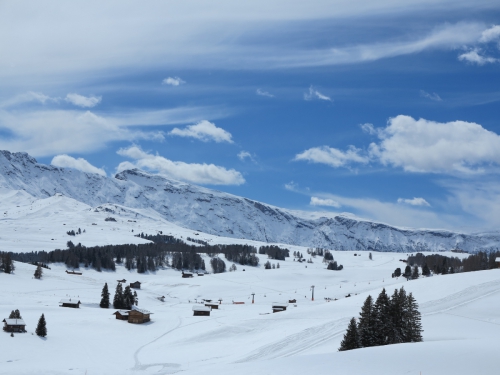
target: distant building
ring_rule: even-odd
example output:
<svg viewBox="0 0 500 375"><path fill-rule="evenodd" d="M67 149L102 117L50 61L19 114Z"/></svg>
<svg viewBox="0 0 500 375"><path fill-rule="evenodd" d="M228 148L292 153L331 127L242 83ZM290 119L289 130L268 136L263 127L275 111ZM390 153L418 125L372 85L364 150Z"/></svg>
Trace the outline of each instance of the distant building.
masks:
<svg viewBox="0 0 500 375"><path fill-rule="evenodd" d="M121 279L123 280L117 280L117 282L121 283L125 283L126 281L126 279Z"/></svg>
<svg viewBox="0 0 500 375"><path fill-rule="evenodd" d="M140 289L141 287L141 283L139 281L135 281L137 282L130 283L130 287L136 289Z"/></svg>
<svg viewBox="0 0 500 375"><path fill-rule="evenodd" d="M212 307L204 306L193 306L193 316L210 316L211 308Z"/></svg>
<svg viewBox="0 0 500 375"><path fill-rule="evenodd" d="M288 305L288 303L284 303L274 302L272 305L273 313L284 311L287 309Z"/></svg>
<svg viewBox="0 0 500 375"><path fill-rule="evenodd" d="M150 321L150 315L153 314L149 311L145 309L141 309L135 306L132 306L132 308L129 312L128 321L129 323L140 324L145 323Z"/></svg>
<svg viewBox="0 0 500 375"><path fill-rule="evenodd" d="M25 327L26 325L23 319L5 319L3 320L4 324L3 330L7 332L26 332Z"/></svg>
<svg viewBox="0 0 500 375"><path fill-rule="evenodd" d="M117 320L128 320L129 318L129 311L127 310L119 310L112 314L115 315L115 316Z"/></svg>
<svg viewBox="0 0 500 375"><path fill-rule="evenodd" d="M219 305L215 303L205 303L206 308L207 307L210 307L212 309L218 309L218 307Z"/></svg>
<svg viewBox="0 0 500 375"><path fill-rule="evenodd" d="M193 276L193 274L191 273L182 271L182 278L192 278Z"/></svg>
<svg viewBox="0 0 500 375"><path fill-rule="evenodd" d="M60 307L62 307L79 308L79 305L82 303L78 300L72 300L71 298L69 299L63 299L58 303L62 303Z"/></svg>
<svg viewBox="0 0 500 375"><path fill-rule="evenodd" d="M68 271L67 269L66 272L67 274L78 275L82 275L82 272Z"/></svg>

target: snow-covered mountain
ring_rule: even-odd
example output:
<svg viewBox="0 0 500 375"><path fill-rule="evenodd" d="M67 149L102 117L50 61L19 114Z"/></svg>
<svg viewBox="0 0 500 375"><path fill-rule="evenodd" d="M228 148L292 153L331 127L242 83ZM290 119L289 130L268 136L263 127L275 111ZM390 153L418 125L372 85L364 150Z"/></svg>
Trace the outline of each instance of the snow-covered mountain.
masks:
<svg viewBox="0 0 500 375"><path fill-rule="evenodd" d="M211 234L235 238L242 238L267 242L276 242L315 247L321 247L339 250L367 250L400 252L460 249L472 252L500 248L500 233L468 234L449 231L399 228L379 223L356 219L343 215L311 213L287 210L252 200L151 174L136 169L124 171L110 178L99 175L39 164L34 158L25 153L12 153L0 150L0 188L12 190L23 190L35 197L44 198L60 193L94 207L107 203L113 203L128 207L153 209L165 219L181 226Z"/></svg>

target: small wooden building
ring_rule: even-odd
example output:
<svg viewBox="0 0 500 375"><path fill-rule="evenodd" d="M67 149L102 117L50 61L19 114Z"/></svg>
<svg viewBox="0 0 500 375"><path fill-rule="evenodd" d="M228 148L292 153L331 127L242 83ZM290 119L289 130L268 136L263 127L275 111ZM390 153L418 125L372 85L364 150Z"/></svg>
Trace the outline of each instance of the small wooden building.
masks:
<svg viewBox="0 0 500 375"><path fill-rule="evenodd" d="M141 283L139 281L135 281L137 282L130 283L130 287L136 289L140 289L141 287Z"/></svg>
<svg viewBox="0 0 500 375"><path fill-rule="evenodd" d="M129 311L127 310L119 310L112 314L115 315L115 316L117 320L128 320L129 318Z"/></svg>
<svg viewBox="0 0 500 375"><path fill-rule="evenodd" d="M210 307L212 309L218 309L218 307L219 305L215 303L205 303L206 308L207 307Z"/></svg>
<svg viewBox="0 0 500 375"><path fill-rule="evenodd" d="M204 306L193 306L193 316L210 316L211 308L212 307Z"/></svg>
<svg viewBox="0 0 500 375"><path fill-rule="evenodd" d="M193 274L191 273L182 271L182 278L192 278L193 276Z"/></svg>
<svg viewBox="0 0 500 375"><path fill-rule="evenodd" d="M26 325L23 319L5 319L3 320L4 324L3 330L7 332L26 332L25 327Z"/></svg>
<svg viewBox="0 0 500 375"><path fill-rule="evenodd" d="M293 300L289 300L289 303L296 303L296 299L291 299Z"/></svg>
<svg viewBox="0 0 500 375"><path fill-rule="evenodd" d="M281 302L274 302L272 305L273 313L277 312L286 311L287 308L289 304L284 302L280 303Z"/></svg>
<svg viewBox="0 0 500 375"><path fill-rule="evenodd" d="M60 301L61 305L60 307L66 307L75 308L79 308L79 305L82 303L78 300L72 300L71 298L69 299L63 299Z"/></svg>
<svg viewBox="0 0 500 375"><path fill-rule="evenodd" d="M205 274L206 273L198 272L197 275L200 276L204 276Z"/></svg>
<svg viewBox="0 0 500 375"><path fill-rule="evenodd" d="M500 257L496 257L495 261L497 265L498 268L500 268Z"/></svg>
<svg viewBox="0 0 500 375"><path fill-rule="evenodd" d="M69 271L67 270L65 271L67 274L76 275L82 275L82 272Z"/></svg>
<svg viewBox="0 0 500 375"><path fill-rule="evenodd" d="M117 280L117 282L121 283L125 283L126 281L126 279L121 279L123 280Z"/></svg>
<svg viewBox="0 0 500 375"><path fill-rule="evenodd" d="M150 317L151 312L147 310L138 308L139 307L133 306L129 313L128 320L129 323L140 324L148 322L151 320Z"/></svg>

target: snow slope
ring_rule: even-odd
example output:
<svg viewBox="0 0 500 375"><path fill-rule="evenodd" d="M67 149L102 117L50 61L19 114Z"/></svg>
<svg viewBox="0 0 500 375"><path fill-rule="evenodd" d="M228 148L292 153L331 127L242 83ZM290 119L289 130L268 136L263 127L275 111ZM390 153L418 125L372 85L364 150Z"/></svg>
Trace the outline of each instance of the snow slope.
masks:
<svg viewBox="0 0 500 375"><path fill-rule="evenodd" d="M322 213L310 213L287 210L233 195L169 179L137 170L126 170L110 178L69 169L38 164L36 160L25 153L12 153L0 150L0 187L8 191L22 191L38 199L51 197L58 192L92 207L108 204L120 205L128 210L147 209L149 214L179 226L213 235L242 239L345 250L368 250L401 252L418 251L443 251L457 248L472 252L500 248L500 233L467 234L448 231L399 228L341 215Z"/></svg>
<svg viewBox="0 0 500 375"><path fill-rule="evenodd" d="M367 252L355 257L351 251L334 252L335 259L346 266L342 272L329 271L319 262L305 265L289 260L280 263L280 268L271 270L239 266L236 272L182 279L179 272L169 269L150 274L138 274L119 267L116 272L99 272L83 269L83 276L67 275L61 265L51 265L52 270L45 270L42 280L32 279L35 267L17 262L15 275L0 274L0 318L6 317L11 310L18 308L27 324L28 333L11 336L0 332L0 374L171 374L181 372L187 374L268 374L285 373L346 374L494 374L498 373L497 355L500 330L500 269L433 277L410 281L388 278L394 269L402 264L394 253L374 253L373 261L369 260ZM375 297L384 286L389 293L402 286L417 298L422 316L424 342L362 349L346 352L336 352L351 316L358 316L362 304L368 293ZM100 309L98 305L103 284L107 282L112 293L120 278L143 283L139 295L139 306L153 312L152 321L141 326L114 319L113 309ZM202 298L221 300L220 310L213 310L210 317L193 317L191 307ZM44 340L32 334L41 313L46 315L48 335ZM292 299L298 299L284 313L270 314L272 302ZM69 297L81 299L81 309L58 308L58 300ZM315 285L315 301L311 301L310 285ZM255 304L251 304L251 293L255 293ZM158 300L158 296L165 296L165 303ZM339 299L327 303L326 297ZM231 301L246 302L236 306Z"/></svg>

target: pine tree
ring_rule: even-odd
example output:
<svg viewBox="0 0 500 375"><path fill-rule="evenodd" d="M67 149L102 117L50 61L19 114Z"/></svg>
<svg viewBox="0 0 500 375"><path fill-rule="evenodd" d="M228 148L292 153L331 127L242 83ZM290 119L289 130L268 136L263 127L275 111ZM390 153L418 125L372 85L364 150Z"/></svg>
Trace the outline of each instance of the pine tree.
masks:
<svg viewBox="0 0 500 375"><path fill-rule="evenodd" d="M385 345L389 343L389 338L391 337L393 329L392 325L390 300L389 299L384 288L377 298L377 299L374 305L375 318L376 322L377 330L376 334L375 345Z"/></svg>
<svg viewBox="0 0 500 375"><path fill-rule="evenodd" d="M388 340L388 344L392 344L405 342L406 333L404 321L405 314L406 292L403 287L399 291L396 289L393 294L390 301L392 325L392 330Z"/></svg>
<svg viewBox="0 0 500 375"><path fill-rule="evenodd" d="M422 269L422 275L425 276L429 276L430 274L430 270L428 266L426 265L428 264L424 264L423 268Z"/></svg>
<svg viewBox="0 0 500 375"><path fill-rule="evenodd" d="M361 347L368 347L376 345L376 334L377 330L375 316L374 311L373 298L369 295L366 299L361 310L358 326L358 329L360 344Z"/></svg>
<svg viewBox="0 0 500 375"><path fill-rule="evenodd" d="M134 303L137 307L138 303L138 296L136 291L134 291Z"/></svg>
<svg viewBox="0 0 500 375"><path fill-rule="evenodd" d="M126 286L123 295L123 301L124 303L123 308L127 309L131 309L135 302L135 298L131 290L130 286Z"/></svg>
<svg viewBox="0 0 500 375"><path fill-rule="evenodd" d="M102 298L100 303L100 307L103 308L109 308L110 301L109 296L110 298L110 294L109 292L107 283L106 282L102 290L101 296Z"/></svg>
<svg viewBox="0 0 500 375"><path fill-rule="evenodd" d="M123 309L124 307L124 300L122 284L120 283L119 282L116 288L114 297L113 306L116 309Z"/></svg>
<svg viewBox="0 0 500 375"><path fill-rule="evenodd" d="M45 314L42 314L38 322L38 324L36 330L36 334L41 337L46 337L47 335L46 321L44 315Z"/></svg>
<svg viewBox="0 0 500 375"><path fill-rule="evenodd" d="M16 310L12 310L9 316L9 319L22 319L22 317L19 310L17 308Z"/></svg>
<svg viewBox="0 0 500 375"><path fill-rule="evenodd" d="M407 333L406 342L419 342L423 341L422 336L421 315L418 309L418 305L411 292L406 299L406 327Z"/></svg>
<svg viewBox="0 0 500 375"><path fill-rule="evenodd" d="M354 316L350 321L349 325L340 346L339 351L343 351L355 349L360 348L358 330Z"/></svg>
<svg viewBox="0 0 500 375"><path fill-rule="evenodd" d="M415 266L412 273L412 279L418 279L420 275L419 272L418 266Z"/></svg>
<svg viewBox="0 0 500 375"><path fill-rule="evenodd" d="M372 260L373 260L371 251L369 254L369 259Z"/></svg>
<svg viewBox="0 0 500 375"><path fill-rule="evenodd" d="M41 278L43 273L41 265L38 265L34 273L34 277L37 279L40 279Z"/></svg>

